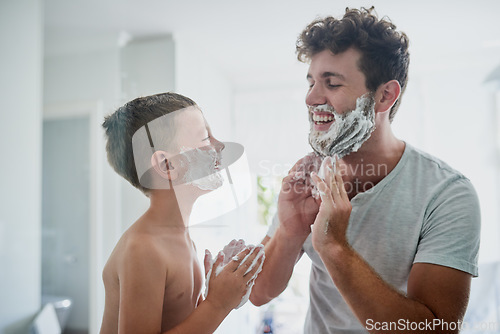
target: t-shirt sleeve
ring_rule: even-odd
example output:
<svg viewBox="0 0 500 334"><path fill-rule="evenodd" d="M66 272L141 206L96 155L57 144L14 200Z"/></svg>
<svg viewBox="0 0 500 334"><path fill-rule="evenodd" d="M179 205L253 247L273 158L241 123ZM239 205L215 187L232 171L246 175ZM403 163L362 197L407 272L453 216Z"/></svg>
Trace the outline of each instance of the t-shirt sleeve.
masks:
<svg viewBox="0 0 500 334"><path fill-rule="evenodd" d="M278 228L280 223L278 218L278 214L276 213L273 218L272 222L268 230L266 235L271 238L273 237L275 233Z"/></svg>
<svg viewBox="0 0 500 334"><path fill-rule="evenodd" d="M472 185L468 179L462 177L451 181L438 192L430 202L425 214L425 220L420 234L420 238L414 263L430 263L449 267L469 273L475 277L478 276L478 256L480 237L480 208L477 195Z"/></svg>

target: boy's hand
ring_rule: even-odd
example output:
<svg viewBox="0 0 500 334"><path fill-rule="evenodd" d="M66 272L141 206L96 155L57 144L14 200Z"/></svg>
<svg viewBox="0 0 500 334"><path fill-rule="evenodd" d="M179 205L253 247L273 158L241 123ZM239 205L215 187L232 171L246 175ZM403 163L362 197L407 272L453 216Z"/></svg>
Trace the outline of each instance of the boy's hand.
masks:
<svg viewBox="0 0 500 334"><path fill-rule="evenodd" d="M245 248L245 242L241 239L237 240L233 239L229 244L224 247L222 251L224 254L224 261L221 265L226 265L230 261L233 256L235 256ZM213 260L212 255L208 249L206 249L205 252L204 264L205 272L205 276L206 278L213 264Z"/></svg>
<svg viewBox="0 0 500 334"><path fill-rule="evenodd" d="M217 258L211 269L210 274L207 278L207 292L206 301L210 302L216 307L228 312L235 308L241 307L248 299L251 289L258 274L261 271L265 256L263 244L256 247L251 246L246 248L235 256L229 259L225 259L225 255L222 251L218 254ZM224 261L228 263L223 267Z"/></svg>
<svg viewBox="0 0 500 334"><path fill-rule="evenodd" d="M213 258L211 252L207 249L205 250L204 265L205 273L205 277L208 277L208 275L212 266L213 262Z"/></svg>

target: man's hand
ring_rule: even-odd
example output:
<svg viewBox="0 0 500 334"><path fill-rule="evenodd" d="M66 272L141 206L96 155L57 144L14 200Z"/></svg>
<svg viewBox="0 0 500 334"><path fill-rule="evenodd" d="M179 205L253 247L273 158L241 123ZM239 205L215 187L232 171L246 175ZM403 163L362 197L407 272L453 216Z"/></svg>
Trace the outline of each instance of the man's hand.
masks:
<svg viewBox="0 0 500 334"><path fill-rule="evenodd" d="M324 181L315 173L312 174L312 178L317 187L321 197L321 204L313 226L312 239L313 246L319 254L329 248L324 246L343 245L347 245L346 233L352 207L345 189L340 170L337 158L333 167L332 158L327 157L323 164L325 179Z"/></svg>
<svg viewBox="0 0 500 334"><path fill-rule="evenodd" d="M289 173L283 180L278 202L278 215L281 227L289 237L306 237L311 232L310 227L313 223L318 212L319 206L319 202L311 195L312 185L310 177L310 173L318 170L320 165L321 159L318 155L312 153L307 155L298 161L289 172Z"/></svg>

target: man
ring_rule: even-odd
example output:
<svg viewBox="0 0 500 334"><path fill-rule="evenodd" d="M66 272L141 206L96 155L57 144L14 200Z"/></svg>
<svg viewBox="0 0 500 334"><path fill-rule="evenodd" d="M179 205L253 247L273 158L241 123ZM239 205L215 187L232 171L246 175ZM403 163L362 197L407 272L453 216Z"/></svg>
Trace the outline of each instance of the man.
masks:
<svg viewBox="0 0 500 334"><path fill-rule="evenodd" d="M342 20L331 17L314 21L303 31L297 43L298 59L310 63L307 77L309 88L306 97L311 122L310 143L316 153L299 160L284 179L278 203L278 215L264 240L266 261L250 297L254 305L262 305L279 295L286 287L296 263L304 251L311 259L310 304L305 324L305 333L345 333L458 332L467 306L471 277L477 276L477 257L479 245L480 217L477 196L469 180L440 160L418 150L393 135L391 125L407 82L409 58L407 37L391 23L377 18L371 10L347 10ZM318 156L325 157L319 176L315 174ZM321 199L315 199L314 192L319 192Z"/></svg>

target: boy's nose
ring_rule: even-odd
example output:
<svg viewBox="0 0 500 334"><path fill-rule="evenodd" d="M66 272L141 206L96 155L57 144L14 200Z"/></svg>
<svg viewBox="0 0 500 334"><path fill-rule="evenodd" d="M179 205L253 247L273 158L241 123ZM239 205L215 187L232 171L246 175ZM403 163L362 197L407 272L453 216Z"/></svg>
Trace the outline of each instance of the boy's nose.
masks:
<svg viewBox="0 0 500 334"><path fill-rule="evenodd" d="M222 151L225 147L225 145L223 143L212 137L211 138L211 142L214 147L218 152Z"/></svg>

